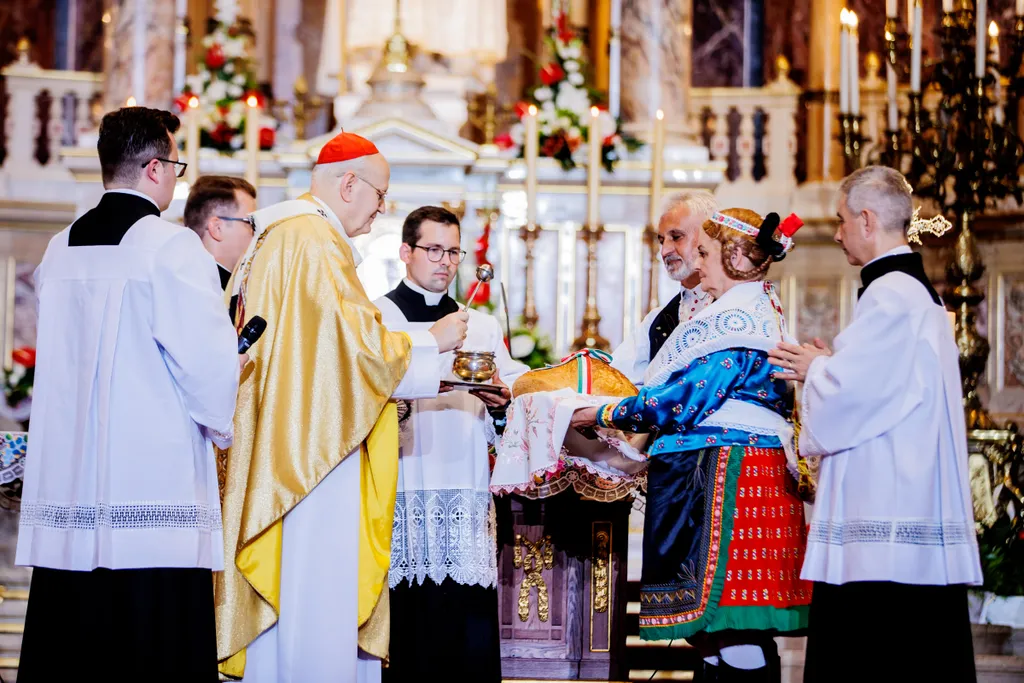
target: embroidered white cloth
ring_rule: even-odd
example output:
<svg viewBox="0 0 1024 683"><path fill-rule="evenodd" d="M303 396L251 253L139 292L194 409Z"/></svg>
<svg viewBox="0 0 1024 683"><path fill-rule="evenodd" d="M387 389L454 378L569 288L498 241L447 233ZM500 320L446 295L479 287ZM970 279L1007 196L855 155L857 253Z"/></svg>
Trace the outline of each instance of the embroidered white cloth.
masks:
<svg viewBox="0 0 1024 683"><path fill-rule="evenodd" d="M833 355L817 357L810 366L803 391L800 448L804 455L822 455L802 579L839 584L852 581L885 581L930 585L982 583L968 475L968 457L957 349L944 308L935 304L924 287L908 274L893 272L874 280L858 301L851 324L836 338Z"/></svg>
<svg viewBox="0 0 1024 683"><path fill-rule="evenodd" d="M581 395L569 388L551 392L538 392L516 397L509 408L506 429L498 446L495 466L491 478L491 490L497 494L528 493L543 485L549 476L558 474L567 467L579 468L598 478L598 487L609 492L633 486L634 478L646 470L646 456L640 452L648 435L627 435L617 430L595 429L598 439L589 439L568 426L575 409L618 401L616 397Z"/></svg>
<svg viewBox="0 0 1024 683"><path fill-rule="evenodd" d="M224 305L215 263L192 231L150 215L132 224L118 245L68 246L69 228L55 235L35 275L39 301L38 360L32 407L16 564L80 571L105 568L180 567L223 568L222 528L215 459L209 436L215 432L230 440L238 381L237 338Z"/></svg>

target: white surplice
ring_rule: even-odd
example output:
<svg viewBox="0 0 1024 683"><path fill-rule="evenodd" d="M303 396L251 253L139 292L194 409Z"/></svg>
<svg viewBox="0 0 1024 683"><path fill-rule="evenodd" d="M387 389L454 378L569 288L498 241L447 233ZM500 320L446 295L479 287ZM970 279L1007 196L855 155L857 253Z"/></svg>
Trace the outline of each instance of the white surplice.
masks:
<svg viewBox="0 0 1024 683"><path fill-rule="evenodd" d="M381 661L358 649L358 555L360 522L361 466L360 449L356 448L283 518L280 620L247 647L244 683L380 683ZM407 371L392 397L398 399L418 399L436 396L439 388L438 349L433 335L423 330L408 331L412 344L411 360ZM317 200L327 218L351 248L356 265L363 259L329 207Z"/></svg>
<svg viewBox="0 0 1024 683"><path fill-rule="evenodd" d="M412 586L429 578L439 585L447 576L464 585L496 586L497 577L496 558L496 532L492 518L488 446L494 441L493 424L482 401L460 389L433 398L412 402L410 415L402 424L399 474L389 587L407 579ZM471 309L464 350L493 352L501 381L510 386L530 368L510 358L500 325L493 316ZM410 323L393 300L383 297L375 301L389 330L426 330L433 323ZM456 380L451 371L454 353L440 354L439 378ZM443 295L422 289L407 279L405 285L422 295L427 305L436 306Z"/></svg>
<svg viewBox="0 0 1024 683"><path fill-rule="evenodd" d="M968 458L957 349L946 312L915 278L902 272L889 272L870 284L857 304L851 324L835 339L834 355L817 357L809 368L803 391L800 448L804 455L823 455L802 575L803 579L838 584L861 580L933 585L964 584L978 585L982 582L968 479Z"/></svg>
<svg viewBox="0 0 1024 683"><path fill-rule="evenodd" d="M79 571L159 567L223 569L223 539L212 435L223 445L229 444L239 376L236 335L224 306L215 263L193 231L160 219L155 211L132 224L117 244L69 246L70 227L53 237L35 274L39 303L37 362L16 564ZM117 199L118 191L108 191L97 209Z"/></svg>
<svg viewBox="0 0 1024 683"><path fill-rule="evenodd" d="M613 353L611 366L621 372L635 385L641 386L650 360L650 329L659 314L664 310L663 306L654 309L645 316L640 325L627 335ZM704 292L698 283L692 290L681 286L679 306L679 320L684 323L712 303L712 298Z"/></svg>

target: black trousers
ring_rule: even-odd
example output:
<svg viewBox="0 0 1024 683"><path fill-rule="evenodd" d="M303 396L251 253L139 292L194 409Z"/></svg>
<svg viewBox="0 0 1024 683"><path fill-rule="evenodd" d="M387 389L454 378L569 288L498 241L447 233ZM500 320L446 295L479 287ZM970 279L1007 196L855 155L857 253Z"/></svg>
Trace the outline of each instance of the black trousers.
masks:
<svg viewBox="0 0 1024 683"><path fill-rule="evenodd" d="M383 683L417 683L430 680L481 683L501 683L498 600L496 588L462 585L447 577L440 585L427 578L422 584L410 585L408 581L403 581L390 591L391 626L389 666L382 671Z"/></svg>
<svg viewBox="0 0 1024 683"><path fill-rule="evenodd" d="M959 585L945 586L910 585L887 582L855 582L842 585L815 583L810 612L804 675L804 683L842 683L846 682L901 683L912 681L941 681L945 683L974 683L976 679L972 637L968 611L967 588Z"/></svg>
<svg viewBox="0 0 1024 683"><path fill-rule="evenodd" d="M32 578L18 676L22 683L84 680L94 675L106 683L147 681L209 683L218 681L212 573L209 569L180 569L170 568L119 570L99 569L87 572L34 568Z"/></svg>

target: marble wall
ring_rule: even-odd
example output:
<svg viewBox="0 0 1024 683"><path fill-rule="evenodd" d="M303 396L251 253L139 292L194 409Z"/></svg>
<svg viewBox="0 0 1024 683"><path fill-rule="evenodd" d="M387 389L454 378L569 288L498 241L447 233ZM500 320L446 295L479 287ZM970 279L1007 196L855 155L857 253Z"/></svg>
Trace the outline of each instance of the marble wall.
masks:
<svg viewBox="0 0 1024 683"><path fill-rule="evenodd" d="M692 74L692 85L696 87L742 87L744 83L744 29L751 0L695 0L693 7Z"/></svg>
<svg viewBox="0 0 1024 683"><path fill-rule="evenodd" d="M104 99L105 109L110 110L123 106L129 97L134 97L139 105L169 109L173 98L174 58L174 47L176 27L174 3L163 0L113 0L108 6L110 21L106 23L104 72L106 76Z"/></svg>
<svg viewBox="0 0 1024 683"><path fill-rule="evenodd" d="M623 0L621 33L622 77L621 110L625 121L646 124L653 120L658 109L663 110L670 129L673 125L678 126L686 120L686 108L691 75L690 40L693 28L691 0Z"/></svg>

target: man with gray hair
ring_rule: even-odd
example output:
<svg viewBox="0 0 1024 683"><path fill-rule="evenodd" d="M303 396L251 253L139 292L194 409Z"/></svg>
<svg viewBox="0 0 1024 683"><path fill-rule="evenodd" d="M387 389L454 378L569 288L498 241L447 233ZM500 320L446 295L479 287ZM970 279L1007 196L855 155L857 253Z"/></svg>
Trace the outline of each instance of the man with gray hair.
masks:
<svg viewBox="0 0 1024 683"><path fill-rule="evenodd" d="M642 384L646 369L679 323L687 321L711 303L712 298L701 290L699 274L693 268L698 235L703 223L718 208L714 196L708 191L696 190L677 193L666 198L658 228L658 235L662 260L670 277L680 283L680 290L666 306L653 309L635 330L614 350L612 366L624 374L636 385Z"/></svg>
<svg viewBox="0 0 1024 683"><path fill-rule="evenodd" d="M784 369L776 378L804 382L799 447L804 456L822 456L815 502L801 577L815 582L810 610L804 682L939 680L957 683L976 680L966 587L982 583L969 485L967 448L957 349L945 309L926 275L921 256L909 248L906 235L912 219L911 188L899 171L872 165L848 176L840 186L838 204L839 225L835 237L851 264L863 266L858 300L851 323L836 339L833 353L818 340L812 345L781 344L770 354L773 364ZM907 653L941 652L940 656L891 657L887 647L875 648L887 661L866 656L861 644L867 633L875 643L896 643Z"/></svg>

